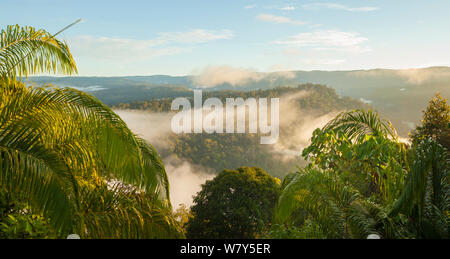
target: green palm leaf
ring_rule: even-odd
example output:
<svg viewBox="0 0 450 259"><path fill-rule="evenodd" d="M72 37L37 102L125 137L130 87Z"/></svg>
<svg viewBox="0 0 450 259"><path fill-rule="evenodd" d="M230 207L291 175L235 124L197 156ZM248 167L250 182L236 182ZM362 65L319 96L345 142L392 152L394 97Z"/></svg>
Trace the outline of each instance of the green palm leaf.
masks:
<svg viewBox="0 0 450 259"><path fill-rule="evenodd" d="M72 178L87 179L98 179L102 181L110 179L117 179L126 184L130 184L157 197L162 207L170 208L167 176L162 162L154 148L135 136L115 113L96 98L74 89L40 88L26 88L17 82L11 86L6 86L2 88L0 116L0 147L8 148L15 152L27 152L36 160L44 158L43 163L48 168L47 173L58 183L68 199L73 196L75 204L60 206L60 210L44 210L45 214L53 214L48 217L58 219L68 212L64 208L69 206L80 208L80 200L83 194L78 192L78 181ZM72 220L69 216L65 221L55 221L56 228L69 228ZM12 185L5 176L0 183L2 185ZM43 200L49 200L55 193L47 192ZM35 191L31 190L22 194L31 197ZM32 178L20 176L24 183ZM139 215L131 213L129 217L139 217ZM37 170L37 174L43 173ZM38 183L35 188L39 187Z"/></svg>
<svg viewBox="0 0 450 259"><path fill-rule="evenodd" d="M393 237L392 223L383 209L374 203L364 198L356 189L333 174L315 169L310 169L308 172L296 173L295 177L290 176L291 180L284 188L275 209L274 218L274 224L280 224L293 225L303 227L306 222L312 222L319 227L319 232L324 234L323 238L365 238L370 234L376 233L386 237Z"/></svg>
<svg viewBox="0 0 450 259"><path fill-rule="evenodd" d="M26 76L33 74L45 72L45 73L70 74L77 73L77 69L73 58L66 43L56 39L50 34L43 30L37 30L32 27L21 27L17 25L10 26L0 32L0 77L7 77L12 78Z"/></svg>
<svg viewBox="0 0 450 259"><path fill-rule="evenodd" d="M380 119L377 113L371 111L357 110L348 112L344 112L335 117L334 119L327 123L323 129L324 131L328 131L332 130L337 132L340 131L346 134L350 139L355 140L359 142L363 141L366 135L381 136L392 137L395 141L398 137L396 131L392 124L388 121Z"/></svg>
<svg viewBox="0 0 450 259"><path fill-rule="evenodd" d="M8 26L0 35L0 188L18 199L27 200L30 206L35 213L45 216L52 225L55 231L61 234L75 232L87 238L101 237L124 238L154 237L165 238L180 237L178 226L171 215L168 178L161 159L153 147L133 134L122 119L108 107L96 98L78 90L68 88L60 89L50 86L35 88L27 88L15 78L42 72L69 74L77 73L77 69L66 43L61 42L43 30L36 30L31 27ZM108 183L118 180L124 188L108 188Z"/></svg>
<svg viewBox="0 0 450 259"><path fill-rule="evenodd" d="M390 212L390 216L395 216L402 212L412 217L413 223L420 232L415 234L420 237L431 238L448 238L450 227L450 201L449 196L450 192L449 171L450 160L448 156L448 151L434 140L427 138L422 141L417 147L415 151L415 157L406 181L403 191Z"/></svg>

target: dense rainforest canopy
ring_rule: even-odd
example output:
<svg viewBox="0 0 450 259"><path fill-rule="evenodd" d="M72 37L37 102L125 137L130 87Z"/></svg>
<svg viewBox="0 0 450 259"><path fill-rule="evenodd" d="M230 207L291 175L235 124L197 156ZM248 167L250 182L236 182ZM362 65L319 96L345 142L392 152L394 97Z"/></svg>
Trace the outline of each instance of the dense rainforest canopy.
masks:
<svg viewBox="0 0 450 259"><path fill-rule="evenodd" d="M245 239L262 237L272 219L273 209L280 193L279 181L268 174L259 168L242 167L235 170L225 170L219 174L212 180L205 183L202 189L196 196L194 200L195 204L191 209L193 216L187 223L187 238L230 238Z"/></svg>

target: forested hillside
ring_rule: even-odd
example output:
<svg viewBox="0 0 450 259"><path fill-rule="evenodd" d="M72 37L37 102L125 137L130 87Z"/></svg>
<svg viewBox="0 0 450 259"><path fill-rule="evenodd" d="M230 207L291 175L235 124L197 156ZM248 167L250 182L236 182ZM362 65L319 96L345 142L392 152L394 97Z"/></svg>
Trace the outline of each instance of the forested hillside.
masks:
<svg viewBox="0 0 450 259"><path fill-rule="evenodd" d="M226 98L235 98L240 97L246 99L252 97L257 98L280 97L280 134L279 145L261 145L259 134L174 134L167 128L168 133L164 135L165 145L154 145L163 157L175 154L178 158L213 169L217 172L226 169L236 168L243 165L260 167L274 176L282 177L304 163L300 155L303 147L307 145L311 133L314 128L324 123L320 120L312 121L308 119L314 115L315 118L325 118L337 112L355 109L369 109L370 106L352 98L338 96L334 90L323 85L309 84L302 84L295 87L281 87L265 90L242 91L232 90L203 92L203 98L217 97L224 102ZM113 108L117 110L138 110L153 113L170 112L171 105L173 98L167 98L161 99L155 98L146 101L121 103ZM187 97L192 101L192 92Z"/></svg>
<svg viewBox="0 0 450 259"><path fill-rule="evenodd" d="M382 113L388 119L392 121L400 135L404 137L420 122L420 114L427 102L436 92L440 92L444 97L450 96L450 67L430 67L417 69L381 69L342 71L291 71L271 73L252 73L253 80L232 84L226 81L216 85L209 85L198 79L209 75L171 76L164 75L144 76L110 77L32 77L27 80L28 84L44 85L49 83L64 87L70 86L91 93L107 104L112 105L141 101L146 102L150 99L168 98L189 95L190 89L201 87L208 91L219 91L226 94L226 90L248 92L271 89L281 86L289 86L294 87L299 84L322 84L334 89L341 96L348 96L362 101L371 105Z"/></svg>
<svg viewBox="0 0 450 259"><path fill-rule="evenodd" d="M218 98L224 103L226 98L236 98L240 97L245 99L250 98L272 98L285 97L299 92L300 91L308 91L308 98L297 98L298 108L305 110L314 109L319 110L325 113L336 110L349 109L357 107L370 107L362 102L346 96L344 97L340 97L335 90L325 85L315 84L300 84L292 87L288 86L280 86L275 88L264 90L241 91L237 90L207 91L203 92L203 99L212 98ZM161 112L170 111L171 102L175 98L160 98L159 96L155 96L147 101L127 102L122 102L113 107L121 109L129 109L146 110L154 112ZM192 92L188 91L182 96L192 100ZM177 95L173 94L173 97L177 97L182 95Z"/></svg>

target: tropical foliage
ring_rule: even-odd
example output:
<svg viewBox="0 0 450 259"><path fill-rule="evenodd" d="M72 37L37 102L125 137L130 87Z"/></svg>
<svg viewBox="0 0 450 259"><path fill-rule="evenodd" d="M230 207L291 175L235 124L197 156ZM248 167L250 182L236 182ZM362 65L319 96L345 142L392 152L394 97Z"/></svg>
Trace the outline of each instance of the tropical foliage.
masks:
<svg viewBox="0 0 450 259"><path fill-rule="evenodd" d="M168 180L163 164L154 148L134 135L123 121L111 109L94 97L80 91L68 88L60 89L51 86L36 88L24 86L16 77L41 72L53 72L71 74L77 71L74 61L66 44L59 41L43 30L36 30L30 27L9 26L1 34L0 69L1 75L0 92L0 190L2 201L2 226L8 229L8 221L14 220L10 215L14 210L20 216L28 215L32 218L43 218L43 224L48 223L54 236L59 237L69 233L76 233L85 238L114 237L166 237L180 237L178 226L171 216L171 208L168 190Z"/></svg>
<svg viewBox="0 0 450 259"><path fill-rule="evenodd" d="M277 180L259 168L246 167L242 167L235 170L225 170L218 175L212 180L208 181L202 186L202 190L198 193L194 199L194 204L191 209L193 216L187 224L187 238L254 238L261 237L267 229L270 224L272 217L273 209L279 194L279 184Z"/></svg>
<svg viewBox="0 0 450 259"><path fill-rule="evenodd" d="M154 147L134 134L116 113L94 96L72 88L60 88L45 84L38 87L26 86L21 80L36 73L77 74L77 68L67 44L45 31L16 25L0 31L0 238L64 238L73 232L84 238L235 238L364 238L373 233L383 238L449 238L450 224L449 171L450 109L446 100L439 95L433 97L424 113L422 123L411 135L411 143L402 142L391 122L382 119L365 104L346 97L340 98L335 91L322 85L305 84L294 87L279 87L266 90L238 91L206 91L204 98L215 97L223 100L228 97L276 97L308 94L308 98L294 98L291 109L315 111L317 116L345 110L312 135L310 145L302 151L303 161L294 160L287 164L278 156L258 144L259 135L228 135L224 134L171 136L166 153L222 171L214 179L206 182L194 198L194 204L190 209L183 206L173 213L170 201L168 178L162 160ZM118 105L123 109L141 109L159 112L168 111L172 99L190 92L188 88L176 86L167 87L136 83L136 87L150 87L154 98L149 101ZM295 122L280 130L281 138L302 123ZM294 173L287 173L302 161L308 164ZM272 176L286 175L282 183ZM118 104L118 99L112 98L110 104ZM236 170L225 169L232 164ZM239 167L243 164L259 167Z"/></svg>
<svg viewBox="0 0 450 259"><path fill-rule="evenodd" d="M431 138L437 141L442 145L448 150L450 147L450 107L447 103L447 99L442 98L442 97L438 92L429 102L427 109L423 113L422 125L417 126L416 130L413 131L411 135L412 140L417 143L426 138Z"/></svg>
<svg viewBox="0 0 450 259"><path fill-rule="evenodd" d="M355 111L342 113L332 120L322 129L317 129L313 134L310 146L303 150L303 156L310 161L309 168L316 166L321 169L339 173L345 179L352 182L359 191L367 196L377 193L377 199L386 202L392 202L398 195L399 189L403 184L405 174L406 152L406 146L396 141L397 137L395 130L389 122L380 120L377 114L371 111Z"/></svg>
<svg viewBox="0 0 450 259"><path fill-rule="evenodd" d="M28 26L24 27L16 26L9 26L0 32L0 73L1 77L14 78L44 72L49 73L72 74L77 73L77 68L74 60L66 43L58 40L49 33L44 30L38 30Z"/></svg>
<svg viewBox="0 0 450 259"><path fill-rule="evenodd" d="M426 138L418 144L410 147L399 142L394 129L389 122L381 120L375 112L357 110L340 114L323 128L315 131L311 140L311 145L303 151L303 155L311 162L305 169L287 176L283 181L281 194L275 210L274 221L271 237L300 238L364 238L371 234L376 234L384 238L447 238L450 220L449 207L448 151L432 139Z"/></svg>
<svg viewBox="0 0 450 259"><path fill-rule="evenodd" d="M385 237L394 237L392 232L395 230L391 221L387 216L387 211L375 202L361 194L358 190L333 173L315 169L304 172L300 172L292 176L292 180L285 184L278 204L276 208L276 213L274 219L274 223L280 225L285 224L288 226L301 227L298 238L364 238L371 234L375 233Z"/></svg>
<svg viewBox="0 0 450 259"><path fill-rule="evenodd" d="M449 172L450 158L448 155L448 151L431 138L423 140L414 151L413 163L407 178L405 186L401 195L394 205L390 213L393 216L402 213L410 217L412 230L417 237L426 238L449 238L450 225L450 187Z"/></svg>

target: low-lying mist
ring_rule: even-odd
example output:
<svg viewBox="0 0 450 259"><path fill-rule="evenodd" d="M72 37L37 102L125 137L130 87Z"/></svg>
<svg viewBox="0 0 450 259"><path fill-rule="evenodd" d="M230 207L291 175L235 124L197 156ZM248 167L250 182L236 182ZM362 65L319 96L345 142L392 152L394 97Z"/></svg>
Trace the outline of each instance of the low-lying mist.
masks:
<svg viewBox="0 0 450 259"><path fill-rule="evenodd" d="M151 143L160 154L167 154L162 157L170 183L170 191L172 203L175 209L182 203L191 206L194 195L201 190L201 186L207 179L212 179L217 172L213 169L192 162L164 151L168 149L169 143L168 138L170 134L173 134L171 127L171 119L175 113L162 112L158 113L146 111L128 110L115 110L127 124L133 132ZM309 145L312 134L315 129L323 126L337 114L337 112L325 114L312 110L297 110L295 102L310 95L307 91L302 91L291 95L285 95L280 97L280 111L279 115L280 125L280 136L278 142L273 145L262 145L273 153L274 159L280 159L284 162L291 161L299 161L302 149ZM250 166L243 163L241 166Z"/></svg>
<svg viewBox="0 0 450 259"><path fill-rule="evenodd" d="M178 208L180 204L184 204L188 206L192 206L193 197L197 192L201 190L201 186L205 181L213 178L215 173L213 169L208 168L198 165L193 164L185 160L172 156L168 156L162 158L167 173L169 178L171 201L174 209ZM174 115L170 113L159 113L131 110L116 110L115 112L126 122L128 126L133 132L149 142L161 153L161 150L166 149L168 144L166 140L167 135L171 133L171 117Z"/></svg>

